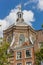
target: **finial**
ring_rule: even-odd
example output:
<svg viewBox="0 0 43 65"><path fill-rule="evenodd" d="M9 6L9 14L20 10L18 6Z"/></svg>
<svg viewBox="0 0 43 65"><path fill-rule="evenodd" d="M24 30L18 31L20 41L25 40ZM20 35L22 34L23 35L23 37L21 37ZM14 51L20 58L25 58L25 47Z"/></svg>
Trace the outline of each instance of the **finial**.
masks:
<svg viewBox="0 0 43 65"><path fill-rule="evenodd" d="M21 7L22 9L21 5L21 3L18 7L18 8L21 13Z"/></svg>

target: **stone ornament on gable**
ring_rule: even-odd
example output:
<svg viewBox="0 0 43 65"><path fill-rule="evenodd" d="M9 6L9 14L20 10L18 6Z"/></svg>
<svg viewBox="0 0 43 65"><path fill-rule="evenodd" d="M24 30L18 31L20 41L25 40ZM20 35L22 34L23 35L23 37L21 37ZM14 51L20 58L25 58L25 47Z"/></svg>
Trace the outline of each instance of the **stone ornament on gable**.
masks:
<svg viewBox="0 0 43 65"><path fill-rule="evenodd" d="M31 34L29 37L30 42L33 44L35 43L36 38Z"/></svg>

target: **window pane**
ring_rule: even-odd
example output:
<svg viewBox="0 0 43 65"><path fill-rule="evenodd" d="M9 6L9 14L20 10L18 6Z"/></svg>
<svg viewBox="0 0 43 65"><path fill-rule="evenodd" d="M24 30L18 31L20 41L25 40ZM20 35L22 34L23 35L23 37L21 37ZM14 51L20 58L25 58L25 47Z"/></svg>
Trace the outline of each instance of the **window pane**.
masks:
<svg viewBox="0 0 43 65"><path fill-rule="evenodd" d="M26 65L32 65L32 62L26 62Z"/></svg>
<svg viewBox="0 0 43 65"><path fill-rule="evenodd" d="M17 52L17 59L20 59L21 57L21 52Z"/></svg>
<svg viewBox="0 0 43 65"><path fill-rule="evenodd" d="M32 56L31 55L31 51L27 50L26 51L26 57Z"/></svg>
<svg viewBox="0 0 43 65"><path fill-rule="evenodd" d="M22 63L18 63L17 65L22 65Z"/></svg>
<svg viewBox="0 0 43 65"><path fill-rule="evenodd" d="M39 42L39 48L43 47L43 42Z"/></svg>
<svg viewBox="0 0 43 65"><path fill-rule="evenodd" d="M20 13L20 17L21 19L21 15Z"/></svg>

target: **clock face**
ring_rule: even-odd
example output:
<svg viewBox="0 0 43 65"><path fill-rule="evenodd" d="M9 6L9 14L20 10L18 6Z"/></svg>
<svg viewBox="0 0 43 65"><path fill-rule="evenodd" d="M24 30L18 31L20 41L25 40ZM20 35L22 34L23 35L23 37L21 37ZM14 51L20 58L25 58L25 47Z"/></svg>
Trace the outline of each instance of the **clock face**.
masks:
<svg viewBox="0 0 43 65"><path fill-rule="evenodd" d="M25 38L23 34L20 34L19 41L20 45L21 44L25 42Z"/></svg>
<svg viewBox="0 0 43 65"><path fill-rule="evenodd" d="M8 36L7 38L7 42L10 43L12 42L12 36Z"/></svg>

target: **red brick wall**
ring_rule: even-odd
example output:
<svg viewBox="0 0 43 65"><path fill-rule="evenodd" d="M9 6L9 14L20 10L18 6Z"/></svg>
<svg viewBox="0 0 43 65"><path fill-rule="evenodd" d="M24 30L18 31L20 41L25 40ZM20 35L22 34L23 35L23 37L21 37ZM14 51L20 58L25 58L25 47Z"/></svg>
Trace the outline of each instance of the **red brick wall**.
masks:
<svg viewBox="0 0 43 65"><path fill-rule="evenodd" d="M14 53L14 65L16 65L18 63L22 63L22 65L26 65L26 62L32 62L33 65L35 61L33 60L35 59L34 56L34 48L28 48L28 50L31 50L32 55L33 56L29 58L25 58L26 54L26 50L25 49L21 50L16 50ZM22 59L18 60L16 60L16 55L18 54L15 54L19 51L23 52L22 53Z"/></svg>

